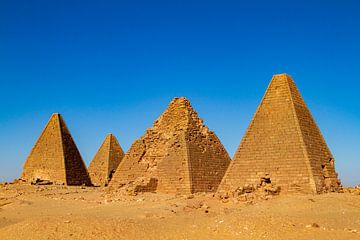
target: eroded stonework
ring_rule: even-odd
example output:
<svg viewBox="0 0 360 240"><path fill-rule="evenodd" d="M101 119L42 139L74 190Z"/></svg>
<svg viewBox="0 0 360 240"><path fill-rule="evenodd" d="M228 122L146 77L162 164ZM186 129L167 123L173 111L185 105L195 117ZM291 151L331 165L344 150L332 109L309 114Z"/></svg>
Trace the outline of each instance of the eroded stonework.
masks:
<svg viewBox="0 0 360 240"><path fill-rule="evenodd" d="M230 162L230 158L217 136L206 127L191 106L189 101L184 98L175 98L169 105L168 109L155 121L152 128L148 129L146 133L139 139L134 142L117 169L112 180L109 185L110 191L135 182L140 182L139 188L148 191L171 193L182 193L207 192L216 191L217 188Z"/></svg>
<svg viewBox="0 0 360 240"><path fill-rule="evenodd" d="M96 154L94 158L91 162L88 170L92 183L96 186L107 186L111 179L113 174L117 168L124 156L124 153L115 136L109 133Z"/></svg>
<svg viewBox="0 0 360 240"><path fill-rule="evenodd" d="M31 151L31 152L24 164L21 179L29 182L40 181L46 181L57 184L74 185L91 185L91 183L86 167L71 135L61 115L56 113L51 118Z"/></svg>
<svg viewBox="0 0 360 240"><path fill-rule="evenodd" d="M291 77L284 74L274 76L243 138L231 164L219 188L222 191L235 191L247 184L258 186L265 181L280 187L281 191L294 192L317 193L331 191L338 191L341 187L334 165L334 159L322 135Z"/></svg>

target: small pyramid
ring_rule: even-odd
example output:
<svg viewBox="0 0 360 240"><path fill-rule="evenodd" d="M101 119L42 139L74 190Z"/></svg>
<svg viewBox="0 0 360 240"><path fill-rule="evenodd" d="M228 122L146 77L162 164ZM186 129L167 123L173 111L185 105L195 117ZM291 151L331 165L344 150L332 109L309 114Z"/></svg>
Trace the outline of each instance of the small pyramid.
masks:
<svg viewBox="0 0 360 240"><path fill-rule="evenodd" d="M247 184L255 185L265 181L281 187L281 191L292 192L320 193L330 191L337 191L341 187L334 165L334 159L319 129L291 77L286 74L274 75L262 101L255 114L240 144L219 188L224 191L232 191Z"/></svg>
<svg viewBox="0 0 360 240"><path fill-rule="evenodd" d="M91 162L88 170L92 183L96 186L104 186L108 185L108 184L111 179L113 174L124 156L124 153L115 136L111 134L108 134L95 156Z"/></svg>
<svg viewBox="0 0 360 240"><path fill-rule="evenodd" d="M51 116L51 117L45 128L30 153L24 164L21 179L31 182L39 180L43 182L43 180L58 184L73 185L92 185L88 175L86 167L70 133L63 119L60 114L56 113Z"/></svg>
<svg viewBox="0 0 360 240"><path fill-rule="evenodd" d="M130 183L137 182L147 179L144 185L139 187L140 191L148 191L168 193L179 193L210 192L216 190L230 162L229 156L217 136L206 127L191 106L189 101L184 98L176 98L171 101L168 108L154 123L152 128L148 129L142 137L134 142L117 169L112 180L109 185L110 191Z"/></svg>

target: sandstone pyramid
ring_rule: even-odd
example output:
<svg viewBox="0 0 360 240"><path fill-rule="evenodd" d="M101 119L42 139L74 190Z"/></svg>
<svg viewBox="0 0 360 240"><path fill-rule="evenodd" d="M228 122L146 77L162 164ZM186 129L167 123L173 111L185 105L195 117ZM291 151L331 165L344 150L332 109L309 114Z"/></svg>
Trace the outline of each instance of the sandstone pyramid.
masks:
<svg viewBox="0 0 360 240"><path fill-rule="evenodd" d="M21 179L31 182L34 181L49 181L56 184L75 185L91 185L91 183L86 167L71 135L63 119L59 113L53 114L24 164Z"/></svg>
<svg viewBox="0 0 360 240"><path fill-rule="evenodd" d="M184 194L198 192L207 192L216 190L230 162L230 158L217 136L206 127L191 106L189 101L184 98L176 98L171 101L168 108L154 123L152 128L148 129L142 137L134 142L117 169L112 180L109 185L111 191L130 183L143 183L143 185L137 187L136 191L149 191L169 193L180 193Z"/></svg>
<svg viewBox="0 0 360 240"><path fill-rule="evenodd" d="M274 76L241 142L219 188L223 191L232 191L247 184L255 185L265 181L281 187L281 191L290 192L299 192L316 193L338 190L341 186L334 168L334 159L322 135L291 77L286 74L280 74Z"/></svg>
<svg viewBox="0 0 360 240"><path fill-rule="evenodd" d="M124 156L124 153L115 136L109 133L91 162L88 170L92 183L96 186L106 186L111 179L113 174Z"/></svg>

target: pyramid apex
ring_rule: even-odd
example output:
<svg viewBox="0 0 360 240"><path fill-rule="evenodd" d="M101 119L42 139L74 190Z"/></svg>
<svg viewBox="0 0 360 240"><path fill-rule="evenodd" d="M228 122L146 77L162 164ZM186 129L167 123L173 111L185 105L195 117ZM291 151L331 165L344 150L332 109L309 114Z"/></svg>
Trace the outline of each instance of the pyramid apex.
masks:
<svg viewBox="0 0 360 240"><path fill-rule="evenodd" d="M270 84L279 84L283 83L288 84L291 82L294 82L293 78L288 74L286 73L283 73L279 74L274 74L271 79Z"/></svg>
<svg viewBox="0 0 360 240"><path fill-rule="evenodd" d="M56 112L52 114L51 117L61 116L61 114L57 112Z"/></svg>
<svg viewBox="0 0 360 240"><path fill-rule="evenodd" d="M169 105L169 107L175 107L175 108L179 107L187 109L192 109L191 103L190 102L187 98L183 97L176 97L174 98L173 98Z"/></svg>
<svg viewBox="0 0 360 240"><path fill-rule="evenodd" d="M290 75L286 73L282 73L278 74L274 74L273 77L274 78L292 78L291 75Z"/></svg>
<svg viewBox="0 0 360 240"><path fill-rule="evenodd" d="M174 97L171 102L172 103L190 103L190 101L185 97Z"/></svg>
<svg viewBox="0 0 360 240"><path fill-rule="evenodd" d="M115 137L114 136L112 133L108 133L106 136L104 141L113 141L111 140Z"/></svg>

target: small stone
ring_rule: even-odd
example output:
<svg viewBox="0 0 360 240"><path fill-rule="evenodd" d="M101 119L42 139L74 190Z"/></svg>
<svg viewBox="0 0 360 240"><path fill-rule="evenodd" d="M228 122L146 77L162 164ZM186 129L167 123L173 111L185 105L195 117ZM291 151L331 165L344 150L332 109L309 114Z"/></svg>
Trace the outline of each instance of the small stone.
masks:
<svg viewBox="0 0 360 240"><path fill-rule="evenodd" d="M312 222L311 227L315 228L319 228L320 227L317 223L313 223Z"/></svg>
<svg viewBox="0 0 360 240"><path fill-rule="evenodd" d="M188 195L187 194L186 199L193 199L194 197L194 195L192 194Z"/></svg>
<svg viewBox="0 0 360 240"><path fill-rule="evenodd" d="M304 227L308 228L319 228L320 226L316 223L311 223L313 224L309 224Z"/></svg>

